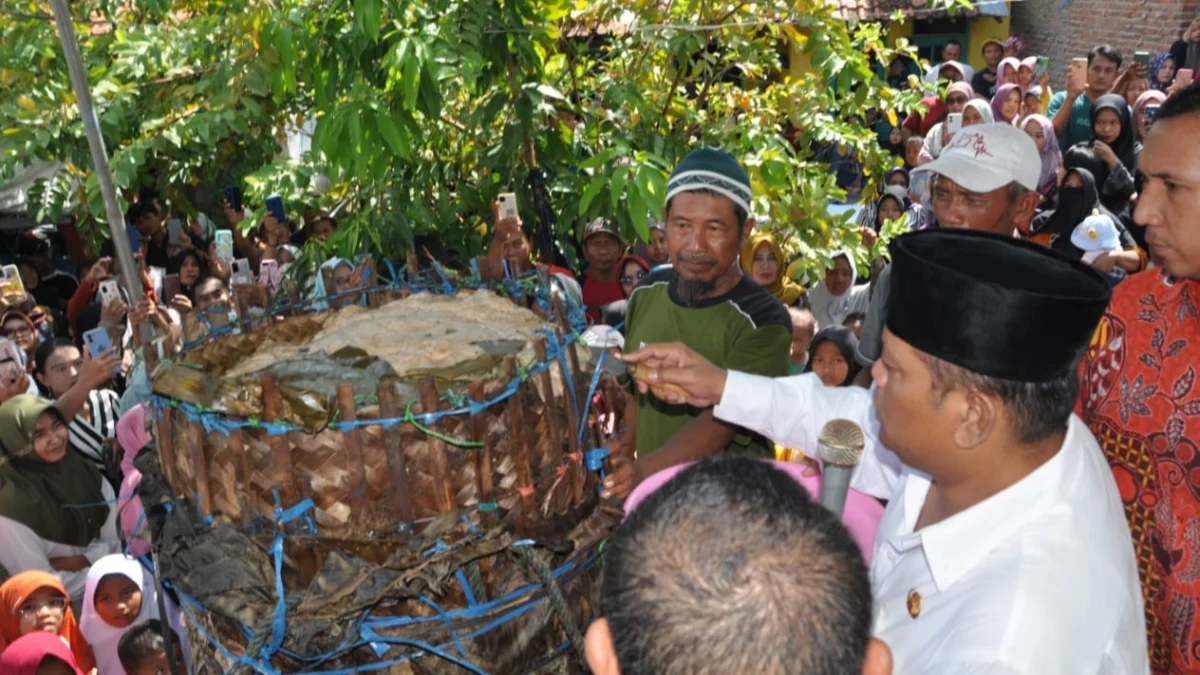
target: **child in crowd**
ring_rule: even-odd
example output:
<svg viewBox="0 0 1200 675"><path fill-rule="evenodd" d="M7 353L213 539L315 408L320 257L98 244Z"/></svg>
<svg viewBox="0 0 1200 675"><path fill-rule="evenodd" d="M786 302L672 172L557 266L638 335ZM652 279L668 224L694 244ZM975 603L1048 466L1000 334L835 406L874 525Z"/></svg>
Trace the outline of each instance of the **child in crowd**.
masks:
<svg viewBox="0 0 1200 675"><path fill-rule="evenodd" d="M104 675L132 675L133 671L123 667L118 651L118 645L124 635L137 623L159 618L156 591L152 576L138 560L124 555L111 555L100 559L89 570L80 626L83 635L93 647L100 673Z"/></svg>
<svg viewBox="0 0 1200 675"><path fill-rule="evenodd" d="M38 570L30 570L15 575L0 585L0 652L5 654L19 639L32 633L41 632L50 634L67 645L74 658L74 663L87 672L96 666L91 649L81 633L74 616L66 590L61 581L52 574Z"/></svg>
<svg viewBox="0 0 1200 675"><path fill-rule="evenodd" d="M134 625L122 635L116 648L121 666L127 675L158 675L169 672L169 662L166 651L166 632L170 631L172 648L177 663L183 664L183 657L179 635L156 619L151 619Z"/></svg>

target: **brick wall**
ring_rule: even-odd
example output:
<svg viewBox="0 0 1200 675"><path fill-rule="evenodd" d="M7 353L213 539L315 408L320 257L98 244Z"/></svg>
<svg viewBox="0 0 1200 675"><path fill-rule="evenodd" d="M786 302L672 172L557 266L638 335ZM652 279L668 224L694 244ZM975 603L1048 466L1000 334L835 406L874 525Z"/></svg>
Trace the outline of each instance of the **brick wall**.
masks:
<svg viewBox="0 0 1200 675"><path fill-rule="evenodd" d="M1060 10L1063 0L1021 0L1010 3L1012 31L1022 35L1029 44L1024 56L1040 55L1051 57L1052 86L1057 90L1063 88L1067 67L1072 58L1085 56L1093 45L1108 43L1121 51L1127 62L1131 61L1135 51L1164 52L1177 40L1200 8L1200 0L1071 0L1066 10Z"/></svg>

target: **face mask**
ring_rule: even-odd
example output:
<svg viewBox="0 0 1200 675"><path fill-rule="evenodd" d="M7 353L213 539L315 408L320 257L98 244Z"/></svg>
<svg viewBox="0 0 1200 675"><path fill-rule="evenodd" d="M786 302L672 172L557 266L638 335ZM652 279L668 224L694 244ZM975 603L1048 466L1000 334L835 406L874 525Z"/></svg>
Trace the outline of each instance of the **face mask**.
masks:
<svg viewBox="0 0 1200 675"><path fill-rule="evenodd" d="M889 186L886 191L889 194L891 194L897 197L903 201L908 198L909 194L908 188L901 186Z"/></svg>

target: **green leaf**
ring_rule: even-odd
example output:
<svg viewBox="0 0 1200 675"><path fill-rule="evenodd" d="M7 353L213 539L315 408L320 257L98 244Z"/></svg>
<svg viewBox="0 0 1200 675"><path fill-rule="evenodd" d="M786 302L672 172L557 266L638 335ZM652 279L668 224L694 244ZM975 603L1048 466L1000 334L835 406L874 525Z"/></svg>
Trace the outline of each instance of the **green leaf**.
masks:
<svg viewBox="0 0 1200 675"><path fill-rule="evenodd" d="M356 0L355 5L355 13L361 21L363 29L370 38L372 42L378 42L381 26L381 5L380 0Z"/></svg>
<svg viewBox="0 0 1200 675"><path fill-rule="evenodd" d="M621 197L624 196L625 188L629 178L629 168L626 166L619 166L615 168L610 189L610 201L612 209L614 213L618 210Z"/></svg>
<svg viewBox="0 0 1200 675"><path fill-rule="evenodd" d="M413 50L402 50L403 60L401 64L402 72L401 84L404 97L404 108L411 111L416 107L421 79L420 73L421 65L418 57Z"/></svg>
<svg viewBox="0 0 1200 675"><path fill-rule="evenodd" d="M352 109L348 111L348 122L353 151L361 156L363 147L363 134L360 117L357 110Z"/></svg>
<svg viewBox="0 0 1200 675"><path fill-rule="evenodd" d="M638 237L643 241L650 241L649 228L649 211L638 190L630 190L627 195L627 200L629 208L629 216Z"/></svg>
<svg viewBox="0 0 1200 675"><path fill-rule="evenodd" d="M537 91L544 97L559 101L566 100L565 96L557 89L547 84L541 84L537 86Z"/></svg>
<svg viewBox="0 0 1200 675"><path fill-rule="evenodd" d="M376 112L376 121L377 127L381 135L393 153L400 156L407 156L410 150L409 144L410 139L402 135L387 111L381 109Z"/></svg>
<svg viewBox="0 0 1200 675"><path fill-rule="evenodd" d="M608 180L603 174L597 174L591 181L581 197L579 205L579 216L585 216L588 212L589 207L605 186Z"/></svg>

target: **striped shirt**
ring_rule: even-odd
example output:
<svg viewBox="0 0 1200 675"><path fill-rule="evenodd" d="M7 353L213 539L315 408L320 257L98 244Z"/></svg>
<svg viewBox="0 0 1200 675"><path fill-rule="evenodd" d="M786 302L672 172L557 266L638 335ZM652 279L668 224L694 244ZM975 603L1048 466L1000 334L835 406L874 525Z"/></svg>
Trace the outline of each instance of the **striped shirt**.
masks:
<svg viewBox="0 0 1200 675"><path fill-rule="evenodd" d="M81 414L74 417L69 423L69 442L71 447L96 465L103 475L107 475L106 471L112 451L108 442L115 437L116 424L120 415L119 398L115 391L107 389L98 389L88 393L88 406L90 410L90 420L85 420Z"/></svg>

